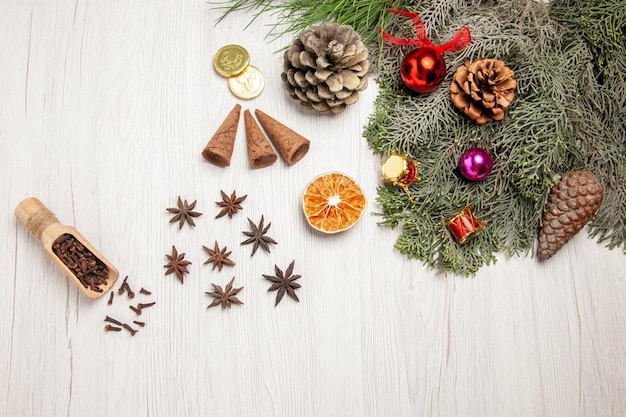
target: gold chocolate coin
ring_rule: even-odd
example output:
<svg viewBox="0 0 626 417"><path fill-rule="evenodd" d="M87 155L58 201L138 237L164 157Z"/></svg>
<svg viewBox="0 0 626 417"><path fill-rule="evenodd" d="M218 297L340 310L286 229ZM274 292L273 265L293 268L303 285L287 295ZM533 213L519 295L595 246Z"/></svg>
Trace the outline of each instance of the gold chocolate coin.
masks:
<svg viewBox="0 0 626 417"><path fill-rule="evenodd" d="M263 90L265 85L264 76L258 68L250 64L247 69L241 74L235 77L228 78L228 84L229 88L234 95L242 99L250 99L258 96Z"/></svg>
<svg viewBox="0 0 626 417"><path fill-rule="evenodd" d="M231 77L236 76L244 72L250 63L250 56L247 50L241 46L233 44L227 45L219 49L214 56L213 63L215 70L221 75L225 77Z"/></svg>

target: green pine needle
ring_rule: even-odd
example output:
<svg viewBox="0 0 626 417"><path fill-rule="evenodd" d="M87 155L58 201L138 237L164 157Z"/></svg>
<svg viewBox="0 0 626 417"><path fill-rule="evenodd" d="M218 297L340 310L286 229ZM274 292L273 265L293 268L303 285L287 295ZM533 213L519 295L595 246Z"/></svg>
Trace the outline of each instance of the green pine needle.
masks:
<svg viewBox="0 0 626 417"><path fill-rule="evenodd" d="M222 14L217 18L217 23L221 22L230 14L239 11L252 12L252 22L261 14L268 14L275 17L276 22L270 25L266 38L272 41L286 34L297 34L307 27L326 21L332 21L353 26L357 32L361 34L364 43L369 44L373 43L378 36L376 26L384 26L391 18L387 12L393 4L398 3L393 7L404 6L410 2L404 1L393 2L381 0L362 1L358 0L328 0L324 1L312 0L275 1L269 0L208 0L209 4Z"/></svg>

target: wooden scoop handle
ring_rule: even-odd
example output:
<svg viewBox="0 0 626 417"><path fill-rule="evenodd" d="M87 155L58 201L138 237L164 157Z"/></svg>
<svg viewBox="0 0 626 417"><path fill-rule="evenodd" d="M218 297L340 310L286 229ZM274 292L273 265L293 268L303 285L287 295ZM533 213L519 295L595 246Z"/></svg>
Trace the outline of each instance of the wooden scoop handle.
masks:
<svg viewBox="0 0 626 417"><path fill-rule="evenodd" d="M55 215L48 209L44 205L38 198L31 197L24 200L16 207L15 214L17 218L38 240L42 240L42 233L51 225L59 222Z"/></svg>

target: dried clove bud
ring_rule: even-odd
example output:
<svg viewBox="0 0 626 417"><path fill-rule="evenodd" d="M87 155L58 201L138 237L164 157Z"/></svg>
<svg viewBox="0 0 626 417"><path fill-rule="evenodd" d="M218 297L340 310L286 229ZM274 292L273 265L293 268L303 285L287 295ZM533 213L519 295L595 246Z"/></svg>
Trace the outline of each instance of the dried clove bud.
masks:
<svg viewBox="0 0 626 417"><path fill-rule="evenodd" d="M117 332L121 331L121 328L119 327L113 326L109 324L105 325L105 331L113 331Z"/></svg>
<svg viewBox="0 0 626 417"><path fill-rule="evenodd" d="M130 332L133 337L137 331L127 324L125 323L121 326L123 327Z"/></svg>
<svg viewBox="0 0 626 417"><path fill-rule="evenodd" d="M106 316L104 321L107 322L112 323L119 326L122 326L122 323L119 321L115 319L110 317L111 316Z"/></svg>
<svg viewBox="0 0 626 417"><path fill-rule="evenodd" d="M129 282L124 282L124 286L126 290L128 298L132 299L135 297L135 293L132 290L128 283Z"/></svg>
<svg viewBox="0 0 626 417"><path fill-rule="evenodd" d="M126 288L126 284L128 277L129 276L126 276L123 281L118 290L118 295L120 295L124 294Z"/></svg>

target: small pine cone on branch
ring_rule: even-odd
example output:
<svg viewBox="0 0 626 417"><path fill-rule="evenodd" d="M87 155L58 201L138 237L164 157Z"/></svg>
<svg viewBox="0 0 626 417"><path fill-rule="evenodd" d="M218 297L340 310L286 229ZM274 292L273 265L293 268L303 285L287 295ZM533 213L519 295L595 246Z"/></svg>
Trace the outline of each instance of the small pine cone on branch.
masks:
<svg viewBox="0 0 626 417"><path fill-rule="evenodd" d="M351 25L342 25L332 22L325 22L305 28L288 50L284 52L283 72L281 76L291 97L298 100L306 107L313 108L322 113L340 113L349 105L358 101L358 93L367 87L367 77L369 70L368 50L361 40L360 36Z"/></svg>
<svg viewBox="0 0 626 417"><path fill-rule="evenodd" d="M496 59L481 59L471 62L467 61L457 69L450 88L453 104L478 124L482 125L491 121L498 121L503 119L505 110L509 107L515 97L515 91L517 87L517 81L513 78L514 73L504 62Z"/></svg>
<svg viewBox="0 0 626 417"><path fill-rule="evenodd" d="M557 184L550 190L544 214L542 220L542 228L539 235L538 258L544 260L550 258L588 223L599 208L604 196L604 188L595 175L587 171L573 171L562 176Z"/></svg>

